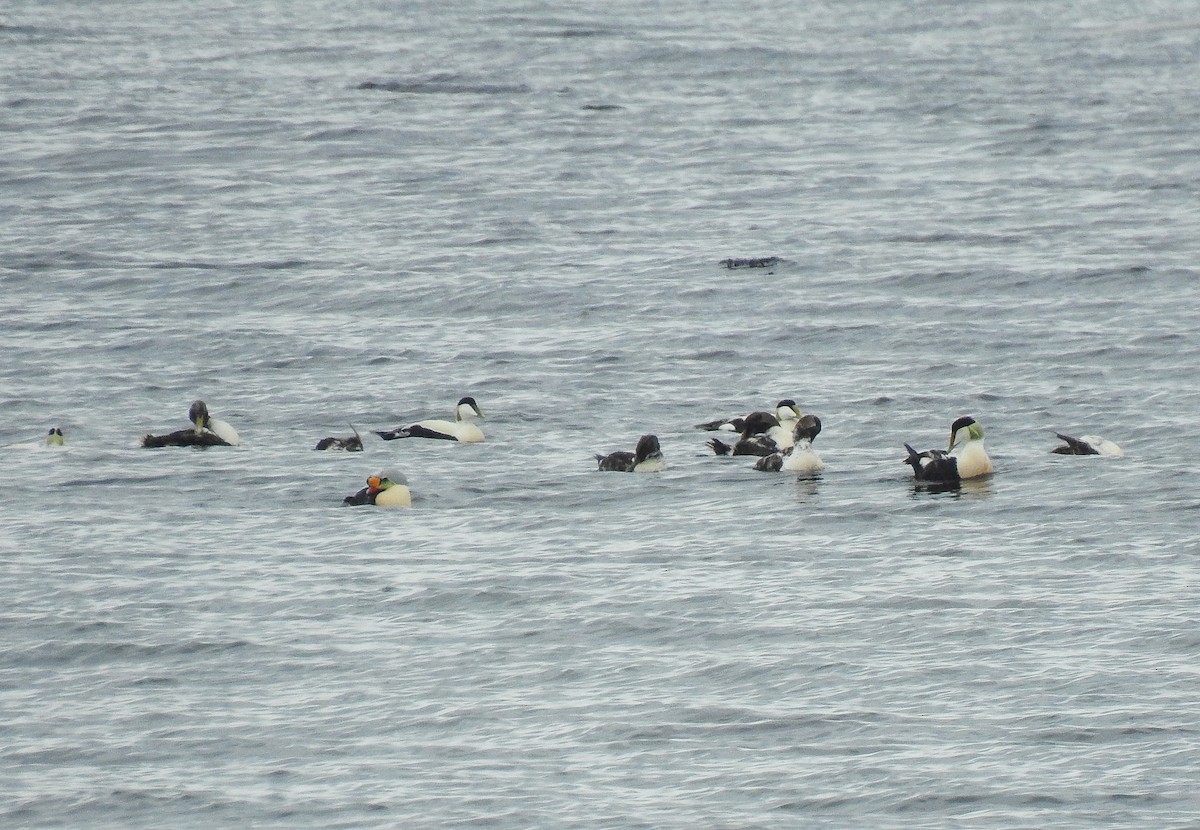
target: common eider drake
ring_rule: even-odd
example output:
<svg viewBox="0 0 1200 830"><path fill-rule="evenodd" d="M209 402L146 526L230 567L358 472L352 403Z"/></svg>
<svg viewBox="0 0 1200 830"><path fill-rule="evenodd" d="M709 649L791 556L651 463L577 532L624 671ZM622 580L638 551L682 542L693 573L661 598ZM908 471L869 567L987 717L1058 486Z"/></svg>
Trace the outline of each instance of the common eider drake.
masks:
<svg viewBox="0 0 1200 830"><path fill-rule="evenodd" d="M411 507L411 493L403 476L397 475L395 479L384 473L380 473L367 478L367 485L352 496L348 496L343 499L343 505L357 506L362 505L373 505L381 507Z"/></svg>
<svg viewBox="0 0 1200 830"><path fill-rule="evenodd" d="M441 420L424 420L394 430L376 433L384 440L393 440L401 438L413 437L448 440L464 443L475 443L484 441L484 435L478 426L473 423L474 419L484 416L474 398L468 396L460 399L455 409L455 421Z"/></svg>
<svg viewBox="0 0 1200 830"><path fill-rule="evenodd" d="M46 440L46 446L64 446L65 437L62 429L58 427L54 427L49 429Z"/></svg>
<svg viewBox="0 0 1200 830"><path fill-rule="evenodd" d="M142 446L150 448L173 446L239 446L240 438L234 427L223 420L211 417L204 401L198 400L192 403L189 409L189 418L194 426L190 429L186 429L159 436L148 434L142 439Z"/></svg>
<svg viewBox="0 0 1200 830"><path fill-rule="evenodd" d="M753 412L746 417L738 440L732 446L716 438L707 440L707 445L719 456L731 455L736 456L743 455L765 457L782 450L779 444L782 437L779 420L768 412Z"/></svg>
<svg viewBox="0 0 1200 830"><path fill-rule="evenodd" d="M706 431L724 431L742 433L747 418L757 413L748 413L743 415L722 419L718 419L694 425L694 428ZM793 399L783 399L776 404L774 415L781 423L786 420L793 421L802 414Z"/></svg>
<svg viewBox="0 0 1200 830"><path fill-rule="evenodd" d="M659 440L655 434L645 434L639 439L634 452L618 451L606 455L598 454L594 456L598 463L598 470L603 471L642 472L658 472L666 468L661 449Z"/></svg>
<svg viewBox="0 0 1200 830"><path fill-rule="evenodd" d="M963 416L953 422L948 450L932 450L918 452L905 442L908 457L903 462L912 466L916 480L934 482L954 482L971 479L991 474L995 470L983 442L983 428L973 417Z"/></svg>
<svg viewBox="0 0 1200 830"><path fill-rule="evenodd" d="M1051 449L1051 453L1069 455L1099 455L1113 457L1122 457L1124 453L1121 447L1111 440L1096 435L1086 435L1076 438L1056 432L1057 437L1066 444Z"/></svg>
<svg viewBox="0 0 1200 830"><path fill-rule="evenodd" d="M314 449L319 451L328 450L340 450L348 452L359 452L363 451L364 447L361 437L355 427L351 423L350 427L354 431L354 435L346 438L328 437L321 439L316 445Z"/></svg>
<svg viewBox="0 0 1200 830"><path fill-rule="evenodd" d="M754 469L773 472L780 471L815 474L824 468L823 460L812 449L812 443L820 432L822 427L820 419L814 415L808 414L797 419L792 431L793 445L785 450L760 458L754 465Z"/></svg>

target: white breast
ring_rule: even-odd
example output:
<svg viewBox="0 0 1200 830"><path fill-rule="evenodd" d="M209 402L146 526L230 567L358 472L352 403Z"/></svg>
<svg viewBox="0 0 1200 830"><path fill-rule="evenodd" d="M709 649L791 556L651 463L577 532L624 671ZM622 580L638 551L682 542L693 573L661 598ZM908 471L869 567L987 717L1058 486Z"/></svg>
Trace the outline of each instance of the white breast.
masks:
<svg viewBox="0 0 1200 830"><path fill-rule="evenodd" d="M234 447L240 445L240 437L234 428L228 423L220 419L210 417L207 428L216 435Z"/></svg>
<svg viewBox="0 0 1200 830"><path fill-rule="evenodd" d="M957 447L951 454L957 459L957 469L960 479L969 479L993 473L993 465L987 453L982 441L976 440L963 444L960 451Z"/></svg>

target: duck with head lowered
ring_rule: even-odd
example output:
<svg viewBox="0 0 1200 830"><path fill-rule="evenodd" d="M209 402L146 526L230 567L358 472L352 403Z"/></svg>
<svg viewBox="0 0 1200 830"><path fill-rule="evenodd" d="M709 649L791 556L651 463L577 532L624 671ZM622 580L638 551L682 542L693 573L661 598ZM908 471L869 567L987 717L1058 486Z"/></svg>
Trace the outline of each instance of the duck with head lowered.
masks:
<svg viewBox="0 0 1200 830"><path fill-rule="evenodd" d="M382 507L411 507L411 493L403 476L398 474L394 478L383 472L368 477L366 486L354 494L344 498L342 504L346 506L372 505Z"/></svg>
<svg viewBox="0 0 1200 830"><path fill-rule="evenodd" d="M818 416L806 414L794 421L792 432L793 441L791 446L758 459L754 466L755 470L774 472L780 471L813 474L820 472L825 467L822 459L812 448L812 443L821 431L822 425Z"/></svg>
<svg viewBox="0 0 1200 830"><path fill-rule="evenodd" d="M362 452L364 448L362 440L356 428L351 424L350 426L355 435L346 438L330 437L326 437L320 440L316 445L314 449L319 451L330 450L340 450L348 452Z"/></svg>
<svg viewBox="0 0 1200 830"><path fill-rule="evenodd" d="M189 408L189 419L192 423L192 428L180 430L163 435L148 434L143 437L141 446L151 448L174 446L193 446L197 447L220 446L239 446L240 438L237 432L229 423L211 416L204 400L195 400Z"/></svg>
<svg viewBox="0 0 1200 830"><path fill-rule="evenodd" d="M594 454L600 471L643 472L659 472L666 468L659 440L655 434L647 434L640 437L633 452L619 451L607 454Z"/></svg>
<svg viewBox="0 0 1200 830"><path fill-rule="evenodd" d="M389 431L378 431L378 435L385 440L414 437L446 440L464 443L476 443L484 441L483 433L473 420L484 415L473 397L467 396L460 399L455 408L455 421L428 419Z"/></svg>
<svg viewBox="0 0 1200 830"><path fill-rule="evenodd" d="M731 445L715 438L707 440L707 445L719 456L737 456L742 455L763 457L782 451L781 443L784 443L783 430L777 417L767 412L752 412L743 420L738 440ZM790 433L786 444L790 445Z"/></svg>
<svg viewBox="0 0 1200 830"><path fill-rule="evenodd" d="M1064 444L1051 450L1053 454L1072 455L1095 455L1113 457L1121 457L1125 454L1121 447L1111 440L1095 435L1083 435L1077 438L1060 433L1055 434Z"/></svg>
<svg viewBox="0 0 1200 830"><path fill-rule="evenodd" d="M982 477L993 473L994 467L983 443L984 429L973 417L963 416L953 421L948 450L944 451L936 449L918 452L905 442L908 457L903 461L913 468L915 479L920 481L950 483Z"/></svg>

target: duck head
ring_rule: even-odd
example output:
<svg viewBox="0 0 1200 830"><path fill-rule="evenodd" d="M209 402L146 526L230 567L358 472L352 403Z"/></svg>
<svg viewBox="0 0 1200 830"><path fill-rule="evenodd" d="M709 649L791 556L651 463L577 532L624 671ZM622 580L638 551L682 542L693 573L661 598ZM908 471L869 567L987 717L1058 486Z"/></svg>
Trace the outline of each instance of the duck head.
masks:
<svg viewBox="0 0 1200 830"><path fill-rule="evenodd" d="M982 425L970 416L964 416L955 420L952 425L948 451L952 450L957 446L972 440L982 440L984 435Z"/></svg>

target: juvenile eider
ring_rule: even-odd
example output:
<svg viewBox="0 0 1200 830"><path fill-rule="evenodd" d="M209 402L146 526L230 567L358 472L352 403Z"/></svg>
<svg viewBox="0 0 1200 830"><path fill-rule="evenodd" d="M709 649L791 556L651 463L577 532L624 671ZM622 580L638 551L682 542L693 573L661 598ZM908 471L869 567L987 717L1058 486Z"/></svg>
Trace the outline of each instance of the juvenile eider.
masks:
<svg viewBox="0 0 1200 830"><path fill-rule="evenodd" d="M953 422L948 450L932 450L918 452L905 442L908 457L903 462L912 466L916 480L934 482L954 482L971 479L991 474L994 468L983 442L983 427L970 416L963 416Z"/></svg>
<svg viewBox="0 0 1200 830"><path fill-rule="evenodd" d="M821 420L816 416L809 414L797 419L792 431L793 443L791 447L761 458L755 463L754 469L764 471L782 471L812 474L821 471L824 466L822 459L812 450L812 442L822 430Z"/></svg>
<svg viewBox="0 0 1200 830"><path fill-rule="evenodd" d="M189 409L189 418L194 426L190 429L186 429L159 436L148 434L142 439L142 446L150 448L173 446L236 446L240 444L240 438L234 428L225 421L211 417L203 400L197 400L192 403Z"/></svg>
<svg viewBox="0 0 1200 830"><path fill-rule="evenodd" d="M354 435L346 438L328 437L322 439L316 444L315 449L319 451L328 450L340 450L348 452L359 452L363 451L364 447L361 437L355 427L351 423L350 427L353 431Z"/></svg>
<svg viewBox="0 0 1200 830"><path fill-rule="evenodd" d="M1084 435L1077 438L1056 432L1057 437L1066 444L1051 449L1051 453L1069 455L1097 455L1113 457L1122 457L1124 453L1121 447L1114 442L1099 436L1091 435Z"/></svg>
<svg viewBox="0 0 1200 830"><path fill-rule="evenodd" d="M354 494L343 499L343 505L355 506L362 505L373 505L383 507L411 507L411 493L403 476L397 475L395 479L384 473L380 473L367 478L367 485Z"/></svg>
<svg viewBox="0 0 1200 830"><path fill-rule="evenodd" d="M376 432L384 441L412 437L449 440L464 443L475 443L484 441L484 435L478 426L473 423L474 419L484 416L474 398L468 396L460 399L455 410L455 421L439 420L425 420L393 430Z"/></svg>
<svg viewBox="0 0 1200 830"><path fill-rule="evenodd" d="M730 445L716 438L710 439L706 442L716 455L721 456L731 455L735 456L746 455L763 457L782 451L779 445L780 425L776 417L766 412L753 412L745 418L738 441Z"/></svg>
<svg viewBox="0 0 1200 830"><path fill-rule="evenodd" d="M598 454L594 456L598 463L598 469L602 471L643 472L658 472L666 468L661 449L659 440L655 434L645 434L639 439L634 452L618 451L606 455Z"/></svg>

